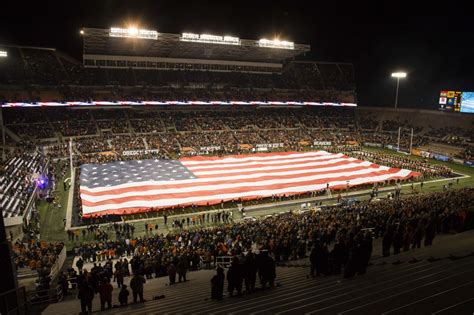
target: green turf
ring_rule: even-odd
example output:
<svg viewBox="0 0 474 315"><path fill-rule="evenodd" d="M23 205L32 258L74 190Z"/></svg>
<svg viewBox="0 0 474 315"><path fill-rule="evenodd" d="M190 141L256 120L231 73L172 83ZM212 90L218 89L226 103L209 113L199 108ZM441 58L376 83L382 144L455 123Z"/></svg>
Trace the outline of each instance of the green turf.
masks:
<svg viewBox="0 0 474 315"><path fill-rule="evenodd" d="M66 216L66 212L69 190L64 191L63 182L64 178L60 178L57 183L55 191L53 193L54 196L58 196L58 200L61 207L58 207L45 201L41 201L38 206L38 208L40 215L40 236L42 240L53 241L63 241L67 240L67 235L64 229L64 225L63 220ZM66 178L70 176L70 172L68 171L65 177ZM73 190L73 187L69 188Z"/></svg>
<svg viewBox="0 0 474 315"><path fill-rule="evenodd" d="M84 240L81 234L78 242L70 242L64 229L63 219L65 218L66 214L68 195L69 191L64 191L63 186L63 178L57 184L56 192L59 196L61 208L55 208L52 204L42 201L38 207L40 213L41 223L40 227L41 235L41 239L49 241L61 241L65 242L67 247L70 248L83 242L88 242L93 241L93 236L87 236ZM440 164L448 166L455 172L470 176L469 178L464 178L459 180L459 184L454 184L454 188L470 187L474 187L474 168L447 162L428 160L433 164ZM425 182L423 192L441 191L443 184L449 183L450 179L440 182ZM157 222L159 225L158 233L166 233L169 229L163 225L162 218L157 219L155 214L150 214L146 222L154 226ZM370 151L382 152L387 154L405 156L404 154L387 149L366 147L365 150ZM145 235L144 221L135 223L135 236ZM138 214L127 218L128 220L141 219L147 219L146 214ZM404 187L403 190L404 193L410 192L411 187ZM109 236L110 239L115 239L115 234L110 231ZM415 190L419 192L420 190L419 184L415 184ZM422 157L413 156L409 158L422 160ZM210 207L210 209L219 209L220 205ZM288 209L294 209L294 206L288 206ZM284 208L279 208L279 211L284 210ZM192 217L191 212L188 216ZM169 227L172 227L169 221ZM69 173L65 177L69 177ZM209 227L209 224L204 225Z"/></svg>
<svg viewBox="0 0 474 315"><path fill-rule="evenodd" d="M444 165L451 168L455 173L471 176L467 178L463 178L459 180L459 184L454 185L455 188L474 187L474 168L449 162L438 161L430 159L429 163L433 164ZM426 192L441 191L443 184L449 183L450 179L445 179L447 180L442 182L426 183L424 186L423 191ZM393 155L402 156L406 156L405 154L396 152L392 150L380 148L365 147L364 150L369 151L380 152ZM410 158L417 160L423 160L423 158L418 156L411 155ZM404 187L404 190L409 190L409 187Z"/></svg>

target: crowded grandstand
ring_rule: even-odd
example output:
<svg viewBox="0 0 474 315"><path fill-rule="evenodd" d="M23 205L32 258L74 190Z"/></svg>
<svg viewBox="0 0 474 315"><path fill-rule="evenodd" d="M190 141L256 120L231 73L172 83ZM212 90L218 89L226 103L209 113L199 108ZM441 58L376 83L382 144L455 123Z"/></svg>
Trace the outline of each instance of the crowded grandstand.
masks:
<svg viewBox="0 0 474 315"><path fill-rule="evenodd" d="M425 259L427 255L438 255L435 239L439 238L443 251L451 238L474 227L472 172L474 121L470 115L415 109L391 109L358 106L354 66L349 63L310 61L303 57L312 47L283 40L252 40L229 36L190 33L174 34L134 28L84 28L80 30L83 42L82 62L54 48L0 45L5 57L0 60L0 98L2 127L1 210L11 248L16 278L28 288L29 313L45 309L45 313L67 313L72 308L85 314L119 303L124 312L206 313L211 306L226 312L247 310L258 312L314 311L306 292L293 291L289 282L295 276L298 282L356 278L367 290L378 284L367 283L366 272L383 275L382 267L373 267L373 258L395 267L403 259ZM177 301L180 295L191 296L184 310L181 305L144 303L144 310L128 306L128 284L133 296L133 304L158 299ZM227 310L213 301L235 294L243 296L241 305L231 301ZM298 305L278 290L285 287L309 304ZM461 243L450 255L473 263ZM284 266L308 267L306 271L285 276ZM282 294L282 306L268 304L271 294ZM173 290L171 286L186 281L188 270L196 281ZM193 297L192 291L204 289L210 298L200 307L204 294ZM350 295L350 282L342 283L343 295ZM340 304L335 301L321 309L329 312ZM399 255L398 263L389 261L390 254ZM228 294L223 294L224 280L228 283ZM91 305L96 293L101 302ZM314 283L307 290L318 288Z"/></svg>

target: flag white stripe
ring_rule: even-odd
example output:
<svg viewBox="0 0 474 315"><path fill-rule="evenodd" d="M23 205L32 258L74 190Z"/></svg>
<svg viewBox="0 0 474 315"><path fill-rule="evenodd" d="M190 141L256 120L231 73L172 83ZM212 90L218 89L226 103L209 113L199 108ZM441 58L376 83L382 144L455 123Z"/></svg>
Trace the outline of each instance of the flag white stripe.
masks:
<svg viewBox="0 0 474 315"><path fill-rule="evenodd" d="M240 168L234 169L210 171L201 171L193 172L196 176L205 175L216 175L221 174L240 173L244 172L263 171L267 171L287 169L307 167L312 167L324 165L332 164L344 161L355 161L355 158L341 158L339 159L335 159L327 161L319 162L301 163L303 164L285 165L277 166L260 167L241 169Z"/></svg>
<svg viewBox="0 0 474 315"><path fill-rule="evenodd" d="M230 158L224 158L215 160L209 159L196 161L194 160L181 160L181 163L187 166L213 163L211 164L223 164L239 162L252 161L267 161L274 160L287 159L292 157L296 158L301 157L316 156L320 156L324 155L329 156L334 154L324 151L309 151L311 152L288 154L285 155L276 153L268 156L257 156Z"/></svg>
<svg viewBox="0 0 474 315"><path fill-rule="evenodd" d="M82 199L92 202L99 202L111 199L122 198L132 196L145 196L152 195L158 197L160 194L181 193L201 191L217 191L223 189L256 186L254 187L263 186L268 186L278 184L296 183L327 178L334 178L375 173L388 170L391 168L384 166L379 166L381 167L368 168L356 171L349 171L341 173L337 173L288 178L284 178L251 182L239 182L231 184L208 185L177 188L179 187L163 189L158 188L153 190L141 191L132 191L124 193L96 196L91 196L86 193L81 194Z"/></svg>
<svg viewBox="0 0 474 315"><path fill-rule="evenodd" d="M251 161L243 163L231 163L223 165L217 165L195 166L188 166L185 162L181 163L193 172L198 170L211 169L219 168L220 169L226 168L243 167L262 164L269 165L274 165L292 163L297 163L313 161L324 160L328 160L332 159L341 158L344 154L333 154L335 155L322 156L308 157L293 159L286 159L271 161L262 162L260 161Z"/></svg>
<svg viewBox="0 0 474 315"><path fill-rule="evenodd" d="M210 182L226 180L236 180L234 181L271 176L281 176L301 174L312 172L327 172L336 170L340 170L363 166L369 166L374 164L368 161L360 162L360 159L358 163L354 161L354 162L342 165L309 169L274 172L256 173L252 174L229 176L206 178L200 178L175 181L149 181L135 182L107 187L99 187L95 188L91 187L81 186L81 190L92 192L99 192L136 187L137 188L152 185L175 185L192 183L197 185Z"/></svg>
<svg viewBox="0 0 474 315"><path fill-rule="evenodd" d="M253 191L240 193L222 194L189 197L185 198L171 199L160 199L152 201L133 201L116 204L105 205L89 207L87 206L83 206L83 214L89 214L106 210L115 210L124 208L155 207L163 207L181 204L194 203L210 200L227 200L237 198L242 198L250 196L269 196L274 194L299 193L324 189L326 187L326 183L324 184L311 185L290 187L281 189L263 190ZM405 177L409 175L411 171L402 169L396 173L363 178L358 178L350 180L350 185L358 185L366 183L384 181L393 177ZM329 187L336 186L345 185L348 183L344 180L342 181L335 181L329 182Z"/></svg>

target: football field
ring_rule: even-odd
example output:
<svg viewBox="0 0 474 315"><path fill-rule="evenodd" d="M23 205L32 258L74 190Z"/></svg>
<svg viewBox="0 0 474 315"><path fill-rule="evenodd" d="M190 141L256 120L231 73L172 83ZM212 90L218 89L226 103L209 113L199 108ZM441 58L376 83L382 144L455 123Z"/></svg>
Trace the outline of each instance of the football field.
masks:
<svg viewBox="0 0 474 315"><path fill-rule="evenodd" d="M67 235L64 229L63 220L66 216L68 196L68 191L64 191L62 180L56 186L56 193L59 197L59 203L60 207L56 207L49 203L41 201L38 207L40 212L40 223L41 239L49 241L64 241L70 249L73 245L73 242L68 241ZM455 173L459 174L459 183L452 185L454 189L465 187L474 187L474 168L447 162L428 160L433 164L441 164L452 168ZM158 217L156 214L151 216L146 214L127 215L126 220L135 224L136 228L136 235L141 235L145 234L144 227L145 222L153 225L158 224L160 233L168 233L168 228L164 226L162 217ZM304 201L298 199L292 203L275 203L271 206L271 201L265 200L258 204L252 203L252 208L262 207L255 214L262 216L276 212L287 211L298 208L299 203ZM450 178L441 178L424 182L423 192L428 192L441 191L444 184L451 182L456 182L456 179ZM369 148L363 150L380 152L393 155L403 155L388 149ZM199 211L220 211L222 207L219 204L206 207L201 207ZM411 184L407 184L402 187L402 193L407 194L412 193L411 188ZM234 220L240 220L237 209L233 209L234 215ZM191 214L183 214L175 216L178 218L192 216ZM333 200L326 200L322 204L330 204L334 202ZM419 184L415 184L415 191L420 192ZM85 241L92 241L92 237L86 237ZM415 156L411 156L412 159L422 159L419 157ZM114 239L115 235L110 232L110 238ZM174 218L170 215L169 222ZM352 194L358 191L351 190ZM362 199L364 197L357 197Z"/></svg>

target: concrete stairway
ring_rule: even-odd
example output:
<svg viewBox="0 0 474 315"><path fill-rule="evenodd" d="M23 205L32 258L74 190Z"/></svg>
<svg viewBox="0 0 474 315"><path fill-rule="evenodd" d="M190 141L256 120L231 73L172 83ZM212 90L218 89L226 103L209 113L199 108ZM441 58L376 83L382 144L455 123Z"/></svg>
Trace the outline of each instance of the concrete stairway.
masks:
<svg viewBox="0 0 474 315"><path fill-rule="evenodd" d="M145 295L146 303L132 305L103 312L105 314L304 314L432 314L471 314L474 309L474 255L470 252L474 251L474 231L437 238L434 246L420 249L385 258L377 257L373 259L366 275L358 276L348 280L338 276L331 276L314 279L308 278L309 270L306 261L298 261L283 267L277 267L277 281L278 285L274 288L239 297L226 297L221 301L210 300L210 279L215 272L206 270L189 273L187 282L171 286L167 286L167 278L149 280L145 287ZM64 314L79 313L80 307L78 299L48 306L44 314ZM165 294L165 299L152 300L154 295ZM99 309L99 296L94 299L94 308ZM117 300L118 289L114 289L114 304Z"/></svg>

